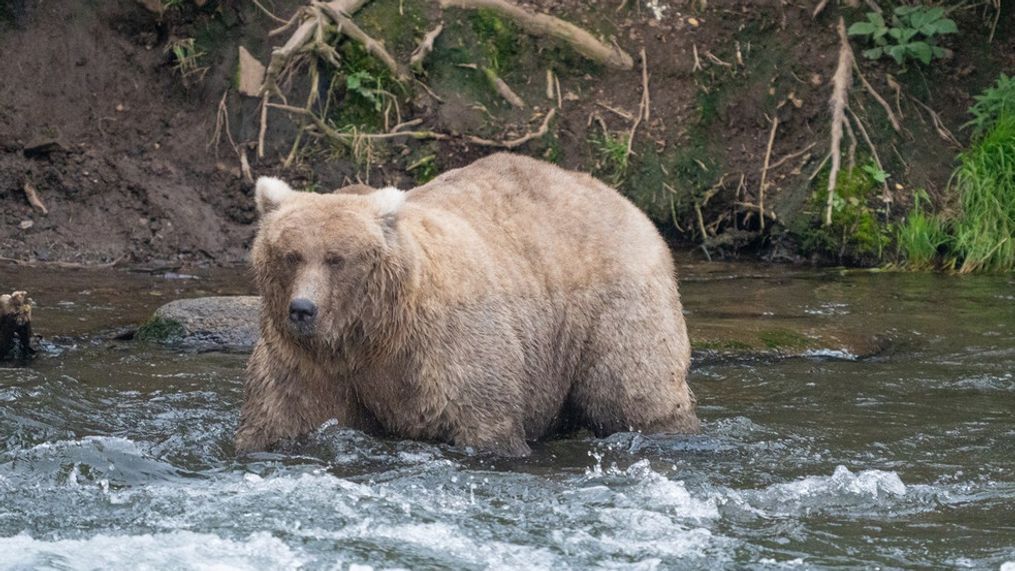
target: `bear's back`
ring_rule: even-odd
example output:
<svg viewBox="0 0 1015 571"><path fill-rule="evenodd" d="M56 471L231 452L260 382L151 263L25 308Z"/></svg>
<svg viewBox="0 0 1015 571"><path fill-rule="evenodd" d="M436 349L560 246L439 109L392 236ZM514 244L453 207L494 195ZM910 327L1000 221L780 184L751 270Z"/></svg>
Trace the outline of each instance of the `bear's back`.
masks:
<svg viewBox="0 0 1015 571"><path fill-rule="evenodd" d="M672 274L672 262L668 249L655 227L642 212L615 190L586 174L568 171L551 164L519 155L498 152L463 168L451 171L408 193L407 202L465 221L469 231L482 242L479 256L493 261L507 274L531 271L561 287L580 288L594 283L622 281L641 274L663 272Z"/></svg>

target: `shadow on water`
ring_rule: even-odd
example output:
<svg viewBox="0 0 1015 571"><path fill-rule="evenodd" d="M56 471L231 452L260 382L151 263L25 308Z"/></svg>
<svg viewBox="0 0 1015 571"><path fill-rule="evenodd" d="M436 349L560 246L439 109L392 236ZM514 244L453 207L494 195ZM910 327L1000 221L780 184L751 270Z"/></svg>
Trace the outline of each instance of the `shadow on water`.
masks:
<svg viewBox="0 0 1015 571"><path fill-rule="evenodd" d="M202 273L193 279L144 274L17 269L17 286L33 292L38 332L55 341L30 367L0 366L0 568L192 567L204 563L243 568L343 568L349 564L410 568L599 568L964 567L995 568L1015 558L1015 284L1010 277L955 277L871 272L806 271L716 264L684 267L682 290L697 358L691 377L704 427L701 435L676 437L618 434L602 440L584 437L540 443L525 461L488 458L433 444L376 439L326 423L300 456L234 455L231 442L242 390L244 355L182 352L109 339L109 333L143 320L155 306L176 297L249 292L243 272Z"/></svg>

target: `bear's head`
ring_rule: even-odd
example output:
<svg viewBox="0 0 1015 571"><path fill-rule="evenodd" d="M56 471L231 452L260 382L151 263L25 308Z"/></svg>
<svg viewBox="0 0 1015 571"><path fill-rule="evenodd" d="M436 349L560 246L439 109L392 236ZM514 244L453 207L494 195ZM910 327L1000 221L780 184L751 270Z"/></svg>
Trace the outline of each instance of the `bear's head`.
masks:
<svg viewBox="0 0 1015 571"><path fill-rule="evenodd" d="M399 275L404 268L404 256L399 247L398 218L405 194L397 189L387 188L367 193L343 193L321 194L294 191L288 184L275 178L261 177L256 184L256 201L261 220L252 253L252 260L263 304L262 319L278 333L302 344L318 342L334 346L349 342L351 336L364 335L363 329L383 317L380 313L394 302L389 298L397 292Z"/></svg>

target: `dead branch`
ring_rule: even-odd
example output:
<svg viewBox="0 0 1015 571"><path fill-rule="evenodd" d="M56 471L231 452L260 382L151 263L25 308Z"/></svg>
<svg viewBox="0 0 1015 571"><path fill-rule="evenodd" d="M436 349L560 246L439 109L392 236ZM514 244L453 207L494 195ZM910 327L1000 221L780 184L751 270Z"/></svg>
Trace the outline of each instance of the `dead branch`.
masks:
<svg viewBox="0 0 1015 571"><path fill-rule="evenodd" d="M639 106L638 114L629 133L625 158L631 156L636 131L643 118L647 118L648 114L648 83L647 60L645 49L643 47L640 52L642 67L642 94Z"/></svg>
<svg viewBox="0 0 1015 571"><path fill-rule="evenodd" d="M328 14L339 28L339 32L360 43L368 53L381 60L396 78L407 83L411 77L386 50L382 43L374 39L366 33L348 17L330 3L320 5L323 12Z"/></svg>
<svg viewBox="0 0 1015 571"><path fill-rule="evenodd" d="M828 3L828 0L821 0L815 8L812 14L812 18L815 18L824 10Z"/></svg>
<svg viewBox="0 0 1015 571"><path fill-rule="evenodd" d="M758 206L760 228L763 232L765 228L765 214L764 201L765 195L767 174L769 169L770 160L775 138L779 123L778 115L774 115L771 121L772 125L770 133L761 176L758 197Z"/></svg>
<svg viewBox="0 0 1015 571"><path fill-rule="evenodd" d="M632 114L624 110L613 107L601 102L596 102L596 106L597 105L611 112L628 121L632 121L636 118Z"/></svg>
<svg viewBox="0 0 1015 571"><path fill-rule="evenodd" d="M768 170L773 171L782 165L791 160L802 155L814 147L817 143L812 143L800 150L786 155L770 165Z"/></svg>
<svg viewBox="0 0 1015 571"><path fill-rule="evenodd" d="M410 67L417 72L422 72L423 63L428 56L433 50L436 39L443 31L444 24L441 22L432 30L427 32L410 56Z"/></svg>
<svg viewBox="0 0 1015 571"><path fill-rule="evenodd" d="M385 133L360 133L342 132L332 127L314 113L304 108L272 103L268 103L269 107L288 112L299 114L307 117L320 132L324 136L345 144L351 144L358 140L380 140L404 137L416 139L431 139L442 140L451 138L448 134L426 130L389 132Z"/></svg>
<svg viewBox="0 0 1015 571"><path fill-rule="evenodd" d="M880 105L886 113L893 128L897 132L901 132L901 126L898 120L895 116L890 106L866 79L862 73L854 57L853 59L853 68L864 87L868 92Z"/></svg>
<svg viewBox="0 0 1015 571"><path fill-rule="evenodd" d="M257 0L252 0L256 7L262 11L266 15L271 19L279 23L286 24L290 22L277 16L270 11L266 8Z"/></svg>
<svg viewBox="0 0 1015 571"><path fill-rule="evenodd" d="M831 226L832 210L837 177L841 164L841 141L849 88L851 82L852 58L852 52L850 48L843 18L840 17L837 26L840 44L837 69L833 77L833 91L830 101L832 109L831 142L831 155L832 165L829 177L827 202L825 210L824 221L825 226Z"/></svg>
<svg viewBox="0 0 1015 571"><path fill-rule="evenodd" d="M545 14L532 12L506 0L439 0L442 8L455 7L466 9L487 9L495 12L504 17L509 18L530 34L538 36L550 36L569 43L574 49L586 57L615 69L629 70L634 67L633 58L616 45L610 46L603 43L587 31L561 19Z"/></svg>
<svg viewBox="0 0 1015 571"><path fill-rule="evenodd" d="M23 190L30 205L44 215L48 215L48 210L42 201L33 185L28 181L26 181L23 186Z"/></svg>
<svg viewBox="0 0 1015 571"><path fill-rule="evenodd" d="M527 134L515 139L504 141L494 141L471 136L466 138L470 143L486 146L498 147L508 149L514 149L532 140L543 136L548 132L550 123L556 114L556 109L551 108L544 118L543 122L538 130Z"/></svg>

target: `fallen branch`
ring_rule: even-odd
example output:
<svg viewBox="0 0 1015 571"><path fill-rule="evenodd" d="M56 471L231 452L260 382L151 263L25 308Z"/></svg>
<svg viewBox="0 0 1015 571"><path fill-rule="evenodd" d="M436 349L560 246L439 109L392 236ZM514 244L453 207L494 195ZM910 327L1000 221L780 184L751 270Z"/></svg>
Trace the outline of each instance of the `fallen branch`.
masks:
<svg viewBox="0 0 1015 571"><path fill-rule="evenodd" d="M30 205L44 215L48 215L48 209L41 200L35 188L30 182L26 181L23 186L23 190Z"/></svg>
<svg viewBox="0 0 1015 571"><path fill-rule="evenodd" d="M515 139L504 141L494 141L471 136L465 137L469 142L484 146L498 147L508 149L514 149L532 140L543 136L548 132L550 123L556 114L556 109L551 108L547 114L538 130L527 134Z"/></svg>
<svg viewBox="0 0 1015 571"><path fill-rule="evenodd" d="M837 26L840 44L837 69L833 77L833 91L830 102L832 108L831 145L830 151L832 163L829 179L827 200L824 217L824 226L831 226L836 183L841 164L841 142L849 87L851 82L852 52L850 48L843 18L840 17Z"/></svg>
<svg viewBox="0 0 1015 571"><path fill-rule="evenodd" d="M434 29L427 33L412 53L410 57L410 67L417 72L422 72L423 63L430 53L433 51L436 38L442 33L444 25L442 21Z"/></svg>
<svg viewBox="0 0 1015 571"><path fill-rule="evenodd" d="M767 174L769 169L770 160L775 138L779 123L778 115L775 115L771 121L772 125L770 133L761 176L758 197L759 224L762 231L765 229L765 211L764 204L766 185Z"/></svg>
<svg viewBox="0 0 1015 571"><path fill-rule="evenodd" d="M570 23L550 15L532 12L506 0L439 0L442 8L453 7L476 10L481 9L490 10L513 21L530 34L538 36L549 36L567 42L578 52L588 58L615 69L630 70L635 66L631 56L615 45L609 46L597 39L589 32Z"/></svg>

